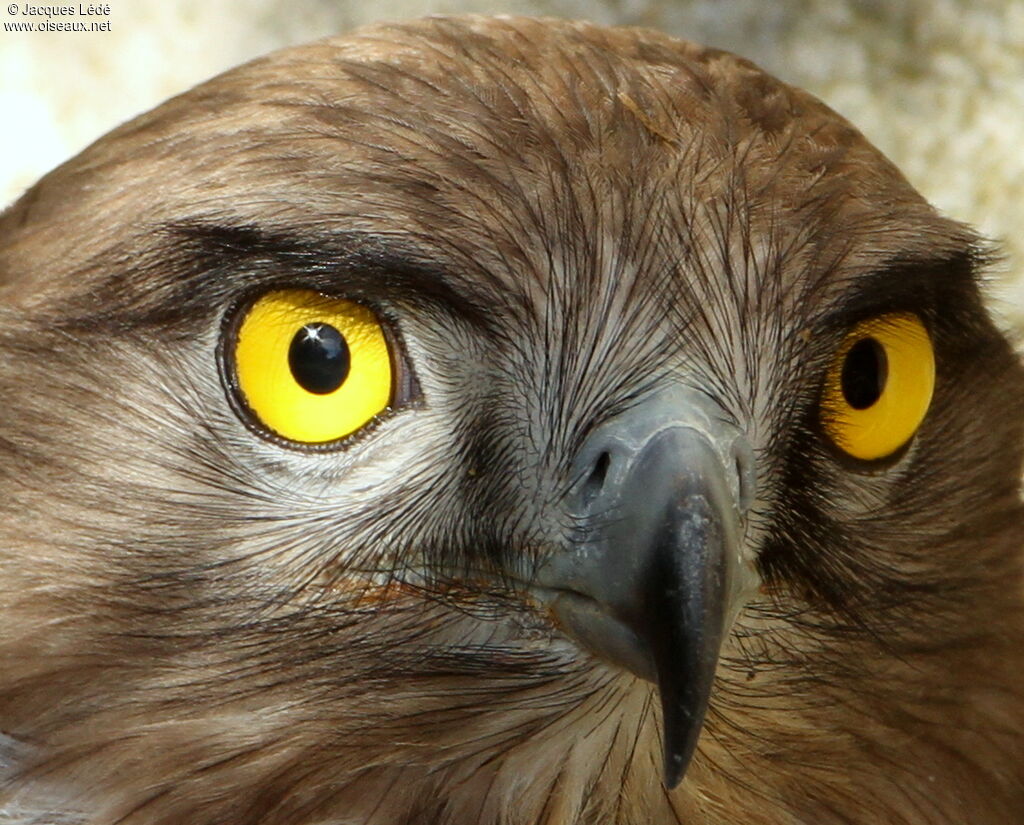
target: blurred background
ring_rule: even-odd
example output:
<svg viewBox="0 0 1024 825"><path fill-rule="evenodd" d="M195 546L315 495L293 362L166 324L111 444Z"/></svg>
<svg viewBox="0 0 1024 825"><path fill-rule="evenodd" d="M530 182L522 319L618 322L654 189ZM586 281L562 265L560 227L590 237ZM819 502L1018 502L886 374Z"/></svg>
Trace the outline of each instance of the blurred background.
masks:
<svg viewBox="0 0 1024 825"><path fill-rule="evenodd" d="M24 2L0 8L0 209L38 178L116 125L204 79L272 49L352 29L370 21L442 13L470 12L549 15L655 28L742 54L786 81L809 90L851 120L904 171L914 185L948 215L971 223L999 242L1005 256L993 279L996 311L1024 332L1024 0L509 0L109 0L94 16L53 17L60 21L109 22L109 31L14 31L11 24L40 23L47 17L27 15Z"/></svg>

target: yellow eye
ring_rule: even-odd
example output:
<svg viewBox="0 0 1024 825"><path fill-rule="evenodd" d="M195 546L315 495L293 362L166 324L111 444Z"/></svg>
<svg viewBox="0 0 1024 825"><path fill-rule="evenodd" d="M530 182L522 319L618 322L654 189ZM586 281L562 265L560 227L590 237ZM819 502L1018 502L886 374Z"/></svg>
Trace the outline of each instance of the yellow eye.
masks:
<svg viewBox="0 0 1024 825"><path fill-rule="evenodd" d="M392 368L388 340L380 323L372 311L352 301L331 298L310 290L280 290L265 295L252 305L239 325L232 358L235 383L244 403L265 427L287 440L310 444L329 442L354 433L387 408L392 396Z"/></svg>
<svg viewBox="0 0 1024 825"><path fill-rule="evenodd" d="M855 458L866 460L883 458L897 451L914 435L927 413L933 393L935 378L935 359L930 337L919 317L910 313L891 313L861 322L847 335L835 356L826 378L821 411L822 424L829 437L844 451Z"/></svg>

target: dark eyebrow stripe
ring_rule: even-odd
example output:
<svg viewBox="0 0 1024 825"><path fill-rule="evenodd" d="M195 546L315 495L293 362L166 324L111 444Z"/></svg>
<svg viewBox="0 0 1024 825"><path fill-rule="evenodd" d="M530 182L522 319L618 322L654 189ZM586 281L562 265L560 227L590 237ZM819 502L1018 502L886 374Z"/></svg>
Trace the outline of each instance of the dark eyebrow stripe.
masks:
<svg viewBox="0 0 1024 825"><path fill-rule="evenodd" d="M853 284L841 292L823 322L827 326L834 328L850 326L870 316L889 311L915 311L929 315L934 314L942 304L950 302L958 307L972 305L981 300L978 285L978 270L985 260L984 252L969 247L940 258L924 259L895 258L872 273L856 278Z"/></svg>
<svg viewBox="0 0 1024 825"><path fill-rule="evenodd" d="M200 223L179 223L167 226L167 231L188 249L200 264L196 277L189 279L191 288L203 293L205 279L227 277L234 282L234 293L273 286L287 282L334 293L343 292L347 297L392 298L397 295L443 304L477 326L489 327L491 323L489 309L495 297L493 288L484 289L464 278L455 277L428 251L418 246L408 237L354 231L336 232L326 235L295 232L271 232L259 227Z"/></svg>
<svg viewBox="0 0 1024 825"><path fill-rule="evenodd" d="M351 231L318 234L301 231L269 231L259 226L189 221L164 224L150 236L151 248L134 255L122 249L97 264L113 274L84 297L77 309L69 306L60 326L69 329L88 329L190 326L226 309L256 292L285 287L308 288L384 306L407 302L417 305L439 305L475 326L493 332L495 301L507 303L520 299L500 291L488 275L477 270L461 276L443 265L426 245L418 245L412 236Z"/></svg>

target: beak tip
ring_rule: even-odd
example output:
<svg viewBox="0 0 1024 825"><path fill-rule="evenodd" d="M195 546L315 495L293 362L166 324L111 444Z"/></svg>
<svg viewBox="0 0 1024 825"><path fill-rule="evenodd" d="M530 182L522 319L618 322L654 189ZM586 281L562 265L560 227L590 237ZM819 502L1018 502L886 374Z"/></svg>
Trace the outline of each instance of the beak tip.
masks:
<svg viewBox="0 0 1024 825"><path fill-rule="evenodd" d="M673 790L680 784L689 767L696 751L703 724L710 686L710 680L696 693L680 693L678 689L682 683L670 678L662 681L659 686L662 702L663 770L663 783L666 789Z"/></svg>
<svg viewBox="0 0 1024 825"><path fill-rule="evenodd" d="M666 753L664 763L664 773L663 784L667 790L673 790L680 784L685 773L686 767L685 761L680 754L672 754Z"/></svg>
<svg viewBox="0 0 1024 825"><path fill-rule="evenodd" d="M683 732L673 726L665 728L663 734L665 738L663 762L663 783L667 790L674 790L681 782L690 764L693 754L696 749L696 734L700 727Z"/></svg>

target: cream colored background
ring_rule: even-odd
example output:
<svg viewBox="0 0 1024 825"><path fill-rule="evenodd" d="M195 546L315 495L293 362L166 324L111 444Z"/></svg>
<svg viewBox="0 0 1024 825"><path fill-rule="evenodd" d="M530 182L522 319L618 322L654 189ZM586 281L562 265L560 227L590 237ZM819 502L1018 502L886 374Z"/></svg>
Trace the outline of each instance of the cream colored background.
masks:
<svg viewBox="0 0 1024 825"><path fill-rule="evenodd" d="M1024 331L1024 0L628 0L379 0L111 0L111 33L0 33L0 204L8 203L42 174L119 123L218 72L271 49L346 30L371 20L463 11L554 15L653 27L741 53L787 81L811 90L855 123L901 167L915 185L947 214L970 222L1001 243L1006 257L997 275L997 309ZM29 18L11 18L0 3L0 21Z"/></svg>

